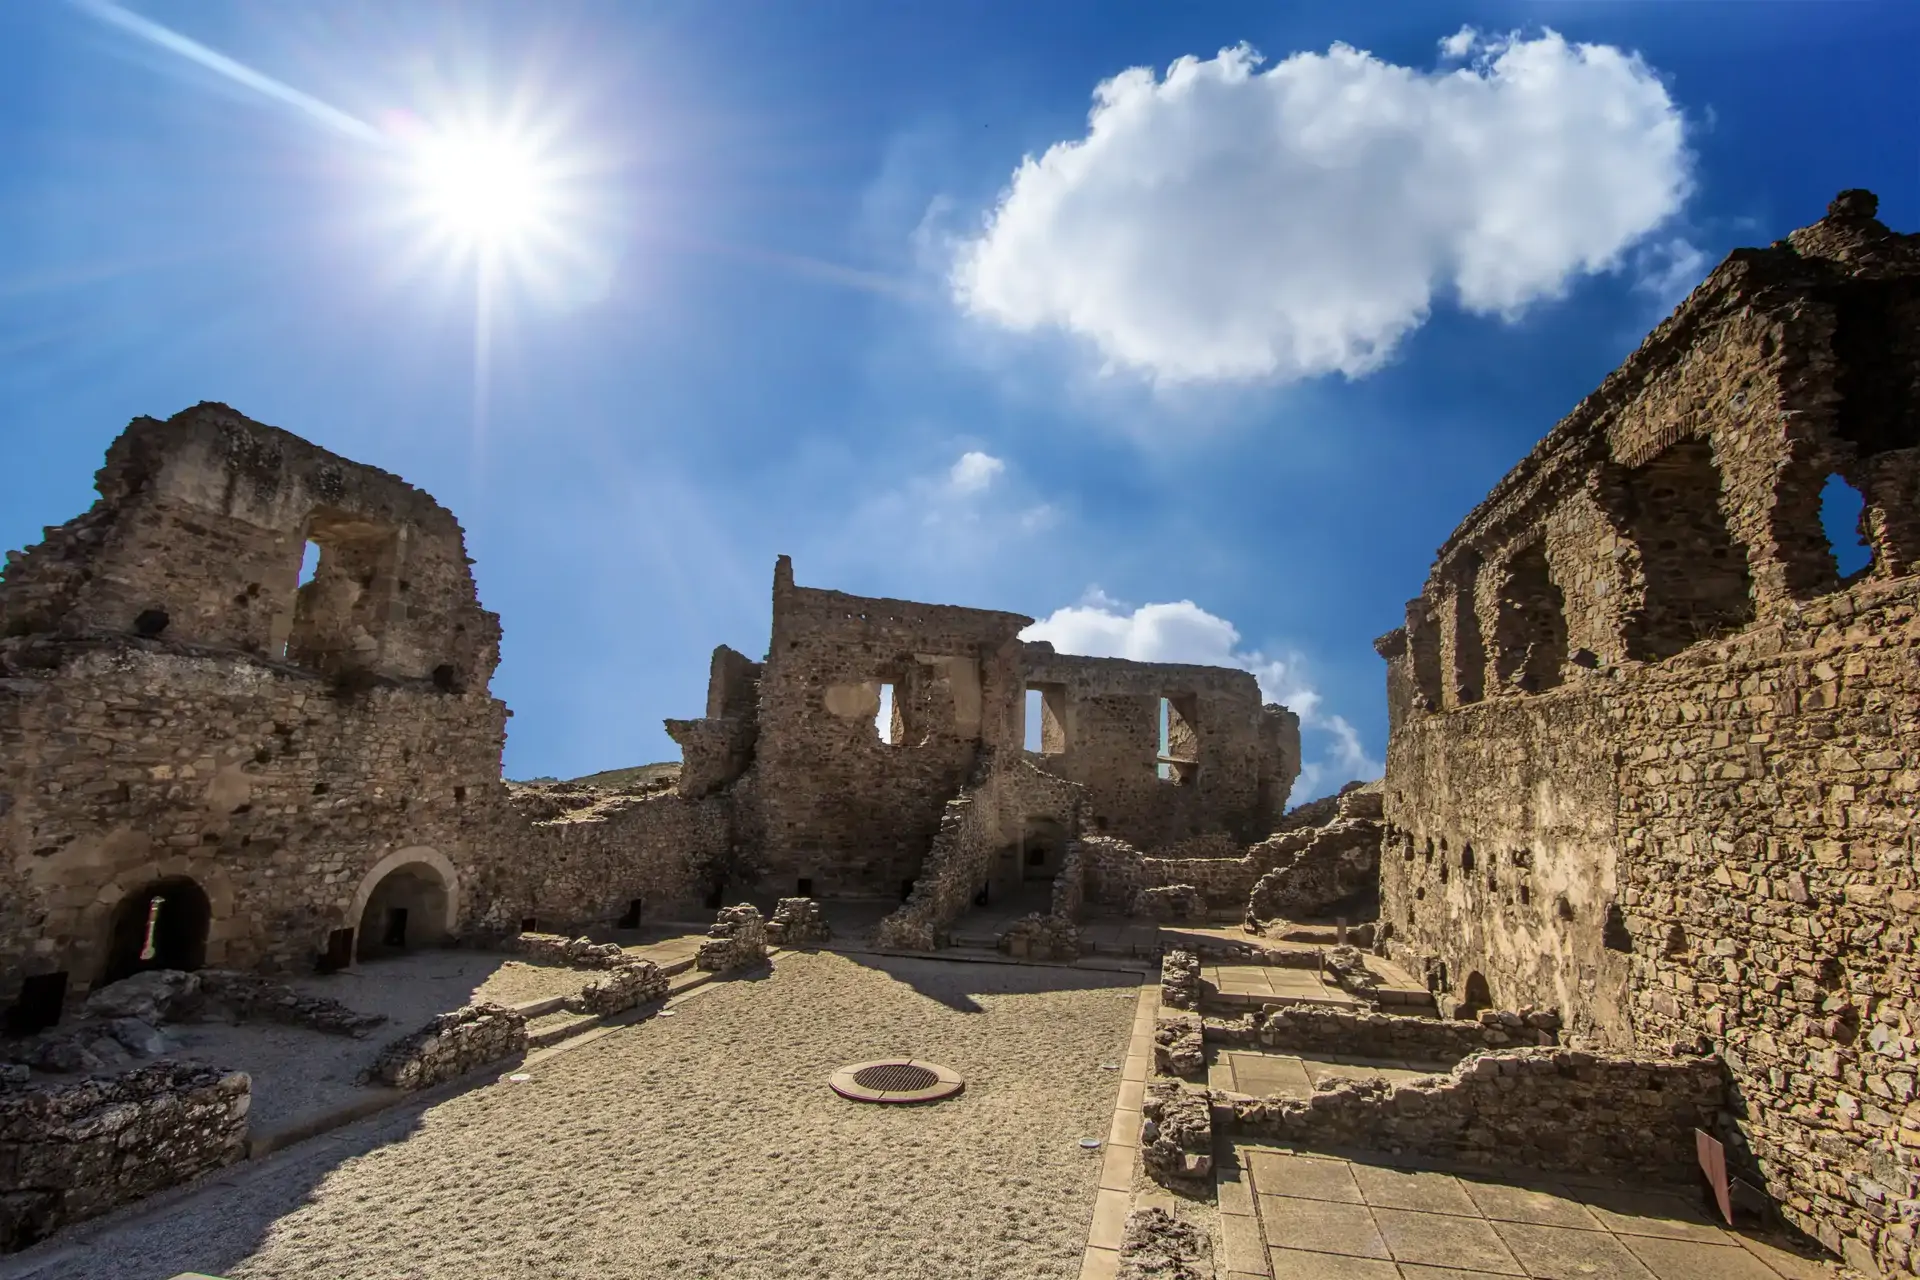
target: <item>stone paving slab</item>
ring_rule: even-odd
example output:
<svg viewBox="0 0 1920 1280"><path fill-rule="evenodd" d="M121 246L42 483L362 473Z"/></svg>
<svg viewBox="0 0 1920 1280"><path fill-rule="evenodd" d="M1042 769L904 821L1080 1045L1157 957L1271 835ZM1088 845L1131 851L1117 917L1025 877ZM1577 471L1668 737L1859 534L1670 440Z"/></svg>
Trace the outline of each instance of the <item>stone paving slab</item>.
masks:
<svg viewBox="0 0 1920 1280"><path fill-rule="evenodd" d="M1838 1280L1838 1264L1801 1256L1771 1237L1732 1231L1715 1221L1691 1193L1629 1186L1581 1177L1466 1171L1383 1156L1305 1152L1264 1144L1220 1145L1220 1211L1229 1280L1487 1280L1502 1276L1539 1280ZM1247 1244L1255 1230L1265 1247L1265 1270Z"/></svg>

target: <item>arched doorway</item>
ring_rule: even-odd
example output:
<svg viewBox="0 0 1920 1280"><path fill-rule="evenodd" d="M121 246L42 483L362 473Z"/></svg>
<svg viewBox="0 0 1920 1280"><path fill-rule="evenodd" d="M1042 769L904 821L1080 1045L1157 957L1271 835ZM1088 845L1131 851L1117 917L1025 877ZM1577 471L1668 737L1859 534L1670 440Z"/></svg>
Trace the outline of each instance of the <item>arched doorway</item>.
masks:
<svg viewBox="0 0 1920 1280"><path fill-rule="evenodd" d="M364 959L445 944L449 930L450 888L440 869L426 861L406 862L387 871L370 888L357 922L357 958Z"/></svg>
<svg viewBox="0 0 1920 1280"><path fill-rule="evenodd" d="M1472 1018L1477 1016L1480 1012L1494 1007L1488 981L1480 971L1471 971L1467 976L1464 986L1464 997L1457 1016Z"/></svg>
<svg viewBox="0 0 1920 1280"><path fill-rule="evenodd" d="M181 876L156 881L143 889L122 899L113 912L108 964L101 980L104 985L150 969L196 970L204 966L212 912L207 894L192 880Z"/></svg>

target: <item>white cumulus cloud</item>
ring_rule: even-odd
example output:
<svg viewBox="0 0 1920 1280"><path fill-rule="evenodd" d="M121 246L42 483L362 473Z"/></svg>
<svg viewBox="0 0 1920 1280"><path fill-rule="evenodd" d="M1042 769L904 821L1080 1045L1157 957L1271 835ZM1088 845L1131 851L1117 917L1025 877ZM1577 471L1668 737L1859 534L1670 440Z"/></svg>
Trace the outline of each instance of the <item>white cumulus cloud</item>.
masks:
<svg viewBox="0 0 1920 1280"><path fill-rule="evenodd" d="M1363 375L1381 365L1442 294L1473 312L1515 317L1530 303L1562 294L1577 275L1615 269L1630 249L1673 217L1689 194L1691 165L1681 113L1659 78L1637 55L1611 46L1571 43L1556 33L1493 39L1467 29L1440 42L1452 65L1432 71L1399 66L1344 44L1270 65L1246 45L1175 62L1161 78L1148 68L1130 69L1097 86L1086 135L1024 159L977 236L959 245L950 284L967 312L1016 332L1056 327L1089 341L1110 366L1133 369L1161 383Z"/></svg>
<svg viewBox="0 0 1920 1280"><path fill-rule="evenodd" d="M949 482L956 491L962 493L977 493L989 487L997 477L1005 471L1006 465L1003 460L981 451L974 450L964 453L952 467L949 473Z"/></svg>
<svg viewBox="0 0 1920 1280"><path fill-rule="evenodd" d="M1148 604L1131 609L1095 589L1078 604L1061 608L1021 632L1024 640L1050 642L1059 653L1140 661L1206 665L1243 669L1255 675L1265 700L1284 704L1300 716L1305 744L1318 750L1305 761L1293 797L1299 802L1353 779L1369 780L1380 776L1385 767L1367 753L1355 727L1343 717L1323 710L1321 696L1302 679L1299 662L1243 648L1237 627L1190 601Z"/></svg>

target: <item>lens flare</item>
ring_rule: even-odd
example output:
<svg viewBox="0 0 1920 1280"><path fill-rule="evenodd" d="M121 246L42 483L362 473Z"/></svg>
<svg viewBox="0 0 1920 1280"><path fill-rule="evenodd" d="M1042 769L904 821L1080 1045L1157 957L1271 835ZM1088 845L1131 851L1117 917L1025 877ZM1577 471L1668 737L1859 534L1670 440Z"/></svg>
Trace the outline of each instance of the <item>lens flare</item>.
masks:
<svg viewBox="0 0 1920 1280"><path fill-rule="evenodd" d="M413 158L422 211L443 235L476 249L502 249L538 230L553 215L554 184L536 152L524 141L506 133L460 132L431 134L415 142Z"/></svg>

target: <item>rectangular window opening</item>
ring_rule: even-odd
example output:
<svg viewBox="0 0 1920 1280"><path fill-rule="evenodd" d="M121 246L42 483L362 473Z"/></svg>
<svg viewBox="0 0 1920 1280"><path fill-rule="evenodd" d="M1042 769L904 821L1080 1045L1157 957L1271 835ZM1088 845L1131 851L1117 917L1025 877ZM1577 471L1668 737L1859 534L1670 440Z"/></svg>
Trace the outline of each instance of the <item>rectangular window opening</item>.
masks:
<svg viewBox="0 0 1920 1280"><path fill-rule="evenodd" d="M1195 724L1197 711L1196 699L1191 695L1170 695L1158 698L1158 726L1159 746L1156 763L1156 774L1161 780L1177 784L1190 783L1196 775L1198 759L1198 736Z"/></svg>
<svg viewBox="0 0 1920 1280"><path fill-rule="evenodd" d="M813 882L811 878L805 877L798 877L796 883L796 895L802 897L813 897Z"/></svg>
<svg viewBox="0 0 1920 1280"><path fill-rule="evenodd" d="M884 682L879 685L879 704L874 723L877 736L882 743L898 746L901 727L896 706L896 686L890 682Z"/></svg>
<svg viewBox="0 0 1920 1280"><path fill-rule="evenodd" d="M1062 754L1067 748L1066 709L1066 690L1064 685L1050 684L1036 684L1027 686L1025 701L1025 727L1024 746L1026 751L1043 754Z"/></svg>

